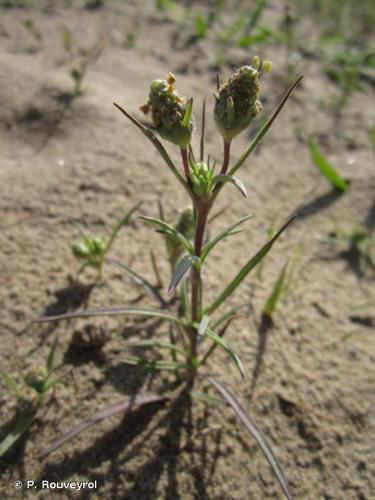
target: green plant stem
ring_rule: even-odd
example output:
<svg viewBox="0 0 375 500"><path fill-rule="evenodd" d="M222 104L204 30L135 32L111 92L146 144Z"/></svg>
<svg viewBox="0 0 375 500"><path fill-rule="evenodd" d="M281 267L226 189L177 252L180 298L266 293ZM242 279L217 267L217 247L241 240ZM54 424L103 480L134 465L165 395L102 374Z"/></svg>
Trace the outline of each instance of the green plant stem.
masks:
<svg viewBox="0 0 375 500"><path fill-rule="evenodd" d="M190 177L190 171L188 159L188 152L187 148L180 148L183 165L184 170L186 179L189 183Z"/></svg>
<svg viewBox="0 0 375 500"><path fill-rule="evenodd" d="M230 159L230 154L231 142L226 142L224 139L224 155L222 167L220 172L221 174L225 174L228 170Z"/></svg>

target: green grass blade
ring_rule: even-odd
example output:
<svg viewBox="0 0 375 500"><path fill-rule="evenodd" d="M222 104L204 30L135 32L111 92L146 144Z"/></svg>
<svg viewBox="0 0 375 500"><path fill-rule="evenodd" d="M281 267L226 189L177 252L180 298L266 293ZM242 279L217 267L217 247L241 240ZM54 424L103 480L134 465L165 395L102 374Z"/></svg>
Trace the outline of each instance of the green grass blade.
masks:
<svg viewBox="0 0 375 500"><path fill-rule="evenodd" d="M144 367L157 370L169 370L173 371L178 370L182 368L187 368L186 364L174 362L174 361L147 360L147 358L132 356L128 356L118 360L124 363L131 365Z"/></svg>
<svg viewBox="0 0 375 500"><path fill-rule="evenodd" d="M58 341L58 338L57 335L53 343L49 352L48 357L46 362L46 366L47 374L48 374L52 371L53 367L55 353Z"/></svg>
<svg viewBox="0 0 375 500"><path fill-rule="evenodd" d="M270 317L271 317L275 309L284 289L286 274L289 262L289 260L283 267L274 285L272 292L269 297L263 309L263 313Z"/></svg>
<svg viewBox="0 0 375 500"><path fill-rule="evenodd" d="M18 394L20 391L22 387L21 385L17 383L15 379L8 375L2 370L0 368L0 377L3 378L4 381L9 388L14 391Z"/></svg>
<svg viewBox="0 0 375 500"><path fill-rule="evenodd" d="M182 324L180 319L165 311L151 308L143 308L130 306L128 307L106 308L101 308L90 310L86 310L69 313L53 316L42 317L33 321L33 323L52 322L77 318L84 318L100 316L113 316L136 315L148 317L156 317Z"/></svg>
<svg viewBox="0 0 375 500"><path fill-rule="evenodd" d="M160 228L163 233L173 238L181 244L189 254L194 254L194 248L192 244L183 236L183 234L178 231L169 224L159 219L151 217L145 216L139 216L144 220Z"/></svg>
<svg viewBox="0 0 375 500"><path fill-rule="evenodd" d="M0 457L2 457L27 430L33 422L36 412L32 411L21 415L14 428L3 440L0 444Z"/></svg>
<svg viewBox="0 0 375 500"><path fill-rule="evenodd" d="M253 11L245 28L244 33L245 35L249 35L254 27L257 25L261 17L263 12L267 5L268 1L269 0L258 0Z"/></svg>
<svg viewBox="0 0 375 500"><path fill-rule="evenodd" d="M285 230L294 219L297 216L292 216L282 227L275 235L272 239L265 244L245 265L219 296L215 300L203 313L210 315L227 299L242 282L253 268L264 258L271 249L274 243Z"/></svg>
<svg viewBox="0 0 375 500"><path fill-rule="evenodd" d="M109 251L118 233L123 226L127 225L133 213L141 206L142 202L140 202L128 211L118 222L113 229L111 233L108 241L106 245L105 252Z"/></svg>
<svg viewBox="0 0 375 500"><path fill-rule="evenodd" d="M205 142L205 138L206 110L206 101L204 98L202 108L202 119L201 117L202 122L201 129L200 148L200 161L203 162L204 160Z"/></svg>
<svg viewBox="0 0 375 500"><path fill-rule="evenodd" d="M168 305L161 295L158 290L145 279L135 272L128 267L117 261L118 260L109 259L108 262L112 264L122 271L126 273L135 283L143 288L150 296L154 298L159 302L161 306L166 308Z"/></svg>
<svg viewBox="0 0 375 500"><path fill-rule="evenodd" d="M310 138L308 142L311 157L315 165L320 171L328 180L329 182L341 191L344 192L348 189L348 184L327 160L318 148L313 138Z"/></svg>
<svg viewBox="0 0 375 500"><path fill-rule="evenodd" d="M133 124L137 126L150 141L158 151L161 156L164 160L167 165L177 179L183 186L189 195L191 197L191 192L189 187L187 183L174 164L167 152L163 146L152 131L148 128L143 125L124 109L120 105L113 103Z"/></svg>
<svg viewBox="0 0 375 500"><path fill-rule="evenodd" d="M371 137L372 143L375 149L375 128L374 126L371 130Z"/></svg>
<svg viewBox="0 0 375 500"><path fill-rule="evenodd" d="M236 365L239 370L242 377L244 377L244 369L241 361L237 354L231 349L225 341L214 332L212 330L207 328L206 331L205 335L210 338L213 342L224 350L232 359Z"/></svg>
<svg viewBox="0 0 375 500"><path fill-rule="evenodd" d="M217 174L212 180L212 184L214 185L217 183L223 183L223 184L228 182L234 185L240 192L244 197L247 197L247 192L245 186L241 180L231 175L227 174Z"/></svg>
<svg viewBox="0 0 375 500"><path fill-rule="evenodd" d="M123 412L134 410L144 405L156 402L163 402L170 398L166 396L153 393L147 393L149 394L139 395L132 397L128 397L119 401L114 404L107 407L84 420L83 422L66 432L57 440L42 451L42 456L47 455L59 448L64 444L72 439L87 429L103 420L119 413L125 413Z"/></svg>
<svg viewBox="0 0 375 500"><path fill-rule="evenodd" d="M272 449L265 438L263 434L253 420L247 413L233 393L219 380L211 376L207 377L207 378L232 408L240 420L249 432L255 439L261 448L273 471L287 499L292 500L292 495L288 483L284 475L280 465Z"/></svg>
<svg viewBox="0 0 375 500"><path fill-rule="evenodd" d="M197 391L191 391L190 394L192 397L200 401L210 404L221 405L225 404L227 403L223 399L208 395L208 394Z"/></svg>
<svg viewBox="0 0 375 500"><path fill-rule="evenodd" d="M54 379L50 380L46 380L45 384L44 385L43 392L46 392L63 380L70 372L65 372L67 373L64 373L58 377Z"/></svg>
<svg viewBox="0 0 375 500"><path fill-rule="evenodd" d="M227 312L220 316L212 326L212 328L214 331L223 323L227 320L236 315L237 312L243 309L249 309L250 307L249 303L239 305L232 308Z"/></svg>
<svg viewBox="0 0 375 500"><path fill-rule="evenodd" d="M168 294L171 295L174 293L178 285L188 270L196 263L200 262L200 258L194 255L184 255L178 263L175 270L170 283L168 290Z"/></svg>
<svg viewBox="0 0 375 500"><path fill-rule="evenodd" d="M183 357L188 357L188 353L187 353L181 349L175 344L170 343L156 340L147 339L145 340L138 340L127 342L126 345L128 347L137 347L142 348L155 347L168 350L173 351L180 353Z"/></svg>
<svg viewBox="0 0 375 500"><path fill-rule="evenodd" d="M290 96L293 91L304 77L300 76L290 87L282 99L280 103L271 117L261 129L245 152L241 156L234 166L230 169L229 174L232 175L239 169L261 141L268 131L274 122Z"/></svg>
<svg viewBox="0 0 375 500"><path fill-rule="evenodd" d="M201 257L201 261L203 262L209 253L216 245L218 243L223 239L231 235L236 233L236 228L248 220L253 216L248 214L247 216L243 217L237 221L228 226L216 236L205 244L202 250Z"/></svg>

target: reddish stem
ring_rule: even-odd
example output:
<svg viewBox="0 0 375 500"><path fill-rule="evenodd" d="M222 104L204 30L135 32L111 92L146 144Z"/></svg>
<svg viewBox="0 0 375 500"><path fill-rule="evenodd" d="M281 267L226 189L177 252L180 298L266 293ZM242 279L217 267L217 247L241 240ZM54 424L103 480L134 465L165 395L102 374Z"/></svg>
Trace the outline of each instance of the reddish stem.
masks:
<svg viewBox="0 0 375 500"><path fill-rule="evenodd" d="M221 174L225 174L227 171L229 166L230 158L230 154L231 142L226 142L224 139L224 154L222 167L220 172Z"/></svg>

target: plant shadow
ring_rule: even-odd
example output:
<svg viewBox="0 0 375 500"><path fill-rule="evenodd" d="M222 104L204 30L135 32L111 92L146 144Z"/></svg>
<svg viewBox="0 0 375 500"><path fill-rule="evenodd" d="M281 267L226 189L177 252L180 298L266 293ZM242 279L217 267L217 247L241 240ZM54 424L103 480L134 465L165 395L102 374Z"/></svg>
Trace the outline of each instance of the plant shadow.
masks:
<svg viewBox="0 0 375 500"><path fill-rule="evenodd" d="M326 209L333 204L342 196L342 192L336 188L332 188L330 191L313 199L306 203L299 206L297 210L298 219L304 219L314 215L322 210Z"/></svg>
<svg viewBox="0 0 375 500"><path fill-rule="evenodd" d="M258 338L257 351L254 369L253 368L251 387L250 385L249 399L252 400L255 390L258 379L260 375L266 350L269 331L273 326L272 318L268 315L263 313L261 317L261 321L257 331Z"/></svg>

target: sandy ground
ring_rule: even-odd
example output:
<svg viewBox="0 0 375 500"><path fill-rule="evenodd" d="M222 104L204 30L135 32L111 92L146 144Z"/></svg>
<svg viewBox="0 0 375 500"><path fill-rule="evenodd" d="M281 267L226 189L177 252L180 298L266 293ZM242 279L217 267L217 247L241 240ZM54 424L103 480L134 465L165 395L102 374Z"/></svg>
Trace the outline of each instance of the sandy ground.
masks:
<svg viewBox="0 0 375 500"><path fill-rule="evenodd" d="M140 133L111 105L116 100L141 118L138 108L145 101L150 81L173 70L181 93L195 98L197 109L205 96L211 110L218 62L213 33L205 40L195 40L188 24L176 25L169 13L155 11L153 2L110 2L95 10L85 10L79 4L64 9L64 1L45 8L2 10L0 20L0 240L1 368L20 380L20 374L44 360L55 337L59 336L57 358L70 372L28 433L1 462L0 498L48 498L60 494L64 498L87 498L86 492L15 491L13 480L98 480L98 489L89 498L156 499L248 499L281 498L280 490L260 450L227 408L209 407L196 401L190 410L179 395L166 405L152 405L125 417L117 416L94 427L43 460L38 453L61 432L108 404L136 391L161 388L170 378L118 364L113 357L124 352L124 340L138 336L162 335L164 328L152 321L144 323L121 318L29 326L38 315L59 313L85 307L126 305L139 299L139 293L117 270L107 265L102 283L91 288L94 276L89 271L76 280L77 265L69 251L76 234L68 220L77 218L93 233L105 234L115 221L136 202L143 201L142 213L157 216L157 201L161 196L170 222L188 201L165 166ZM346 103L338 120L332 106L339 89L324 75L319 58L310 52L297 68L305 78L260 148L239 174L250 192L245 200L230 186L224 190L218 205L230 207L211 227L213 233L243 214L254 213L244 232L227 241L213 253L207 269L207 297L213 297L265 240L268 226L277 212L281 221L300 208L300 216L272 251L264 266L262 282L256 286L252 277L239 289L233 303L251 299L253 314L234 323L228 333L228 341L240 355L247 371L244 381L221 352L210 369L234 390L268 438L280 460L296 499L371 499L375 488L374 467L374 313L360 307L374 299L374 275L341 245L329 247L324 242L332 228L330 218L350 227L362 224L373 230L375 222L373 153L370 136L373 119L373 90L368 83ZM123 230L110 253L153 281L148 245L160 256L160 266L168 277L161 238L136 217L129 229ZM261 309L286 258L301 244L304 250L294 293L278 307L272 326L265 331L261 322ZM106 42L101 56L89 67L82 97L70 98L69 68L73 58L62 46L61 31L65 25L72 29L74 46L91 46L99 37ZM273 61L275 70L261 83L265 116L272 111L285 89L285 52L276 42L261 48L261 54ZM313 167L305 141L314 132L324 152L350 182L349 192L339 197ZM17 413L17 402L3 385L1 390L0 437L7 435ZM220 70L224 79L234 67L249 61L249 50L235 49ZM101 349L78 345L75 339L87 327L93 337L104 332L106 343ZM207 148L219 159L220 141L209 115ZM234 142L233 153L237 158L261 120ZM138 25L139 31L134 48L123 47L124 34ZM31 18L43 37L38 41L22 24ZM270 19L280 13L274 1L267 12ZM172 156L178 160L178 151L167 145Z"/></svg>

